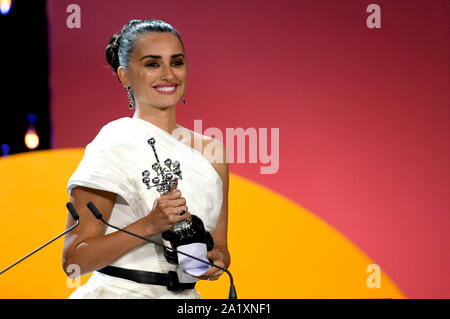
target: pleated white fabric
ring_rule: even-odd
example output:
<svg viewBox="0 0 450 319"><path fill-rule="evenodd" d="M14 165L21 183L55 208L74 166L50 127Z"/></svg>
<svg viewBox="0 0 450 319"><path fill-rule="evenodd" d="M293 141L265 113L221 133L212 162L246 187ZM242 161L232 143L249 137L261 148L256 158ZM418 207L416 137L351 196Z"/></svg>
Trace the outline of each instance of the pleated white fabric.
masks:
<svg viewBox="0 0 450 319"><path fill-rule="evenodd" d="M72 189L77 186L83 186L108 191L118 195L108 223L122 228L140 219L150 213L156 200L160 195L155 188L148 189L142 181L142 173L145 169L151 172L150 178L157 176L151 167L156 161L152 148L147 142L152 136L156 141L155 146L161 165L168 158L179 161L183 179L179 181L178 187L186 201L190 212L201 218L207 231L214 231L218 221L222 204L222 180L214 168L201 153L180 141L169 133L142 119L125 117L111 122L104 126L92 142L86 146L84 156L76 170L69 180L67 190L70 195ZM78 288L69 298L199 298L195 289L174 293L161 286L141 284L95 272L86 284ZM149 243L132 250L110 265L117 267L166 273L171 270L176 270L176 266L167 262L160 247ZM162 243L161 235L155 235L152 239ZM106 234L117 231L107 226Z"/></svg>

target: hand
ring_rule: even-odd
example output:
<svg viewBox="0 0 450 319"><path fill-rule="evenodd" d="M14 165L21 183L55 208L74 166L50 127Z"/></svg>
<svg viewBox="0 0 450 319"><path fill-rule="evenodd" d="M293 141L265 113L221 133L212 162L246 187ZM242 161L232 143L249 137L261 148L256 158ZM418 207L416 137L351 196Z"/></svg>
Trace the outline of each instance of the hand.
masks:
<svg viewBox="0 0 450 319"><path fill-rule="evenodd" d="M155 202L153 209L147 217L149 223L152 227L152 233L158 234L171 229L176 223L182 220L189 218L190 214L186 205L186 201L184 197L181 197L181 191L177 189L172 189L170 192L162 194ZM186 213L182 215L178 214L184 209Z"/></svg>
<svg viewBox="0 0 450 319"><path fill-rule="evenodd" d="M223 268L225 266L224 259L224 253L221 251L217 249L213 249L207 253L207 257L210 261L210 262L215 264ZM195 277L204 280L217 280L224 272L220 269L213 266L212 266L207 270L209 271L205 272L202 276Z"/></svg>

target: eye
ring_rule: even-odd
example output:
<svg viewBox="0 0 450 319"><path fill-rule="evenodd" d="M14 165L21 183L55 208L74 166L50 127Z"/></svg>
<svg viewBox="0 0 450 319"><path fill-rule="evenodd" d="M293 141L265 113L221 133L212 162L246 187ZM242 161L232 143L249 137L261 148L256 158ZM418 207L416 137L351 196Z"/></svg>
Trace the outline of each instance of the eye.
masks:
<svg viewBox="0 0 450 319"><path fill-rule="evenodd" d="M176 67L184 65L184 62L182 61L175 61L171 64L174 66L178 66ZM148 67L158 67L159 65L159 64L155 62L152 62L145 65Z"/></svg>

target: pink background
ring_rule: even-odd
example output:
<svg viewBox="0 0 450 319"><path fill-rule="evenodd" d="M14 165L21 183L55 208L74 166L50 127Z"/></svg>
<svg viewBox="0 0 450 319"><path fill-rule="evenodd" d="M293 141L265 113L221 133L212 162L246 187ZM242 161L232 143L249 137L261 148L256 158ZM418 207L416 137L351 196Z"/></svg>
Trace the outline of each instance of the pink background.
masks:
<svg viewBox="0 0 450 319"><path fill-rule="evenodd" d="M224 132L226 128L280 128L280 168L275 175L260 175L261 164L230 164L231 171L274 190L319 216L352 241L380 266L409 298L450 298L450 252L449 175L450 27L450 2L442 0L376 1L210 1L75 1L81 8L81 29L66 28L66 7L74 1L51 0L49 4L51 64L51 106L54 148L84 147L105 123L120 117L131 116L125 92L104 59L104 51L110 36L132 18L165 20L179 30L185 45L190 71L185 105L177 106L177 122L192 129L195 119L203 120L203 128L218 127ZM381 6L381 29L368 29L366 25L366 8L371 2Z"/></svg>

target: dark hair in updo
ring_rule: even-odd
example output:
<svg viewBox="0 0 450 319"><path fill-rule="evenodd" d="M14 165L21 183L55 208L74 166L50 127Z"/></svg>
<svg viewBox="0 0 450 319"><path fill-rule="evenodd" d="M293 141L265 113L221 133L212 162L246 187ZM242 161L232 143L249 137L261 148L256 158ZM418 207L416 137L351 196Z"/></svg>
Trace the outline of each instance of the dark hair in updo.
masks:
<svg viewBox="0 0 450 319"><path fill-rule="evenodd" d="M120 31L111 37L105 51L106 60L116 73L119 66L121 66L127 71L130 59L136 45L136 41L144 35L150 32L160 32L158 33L168 32L173 33L179 39L184 51L184 46L180 36L177 30L169 24L161 20L152 19L148 20L140 20L134 19L125 24Z"/></svg>

